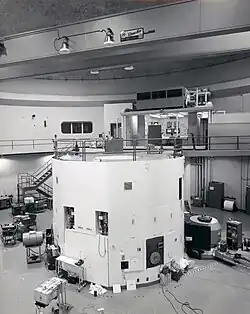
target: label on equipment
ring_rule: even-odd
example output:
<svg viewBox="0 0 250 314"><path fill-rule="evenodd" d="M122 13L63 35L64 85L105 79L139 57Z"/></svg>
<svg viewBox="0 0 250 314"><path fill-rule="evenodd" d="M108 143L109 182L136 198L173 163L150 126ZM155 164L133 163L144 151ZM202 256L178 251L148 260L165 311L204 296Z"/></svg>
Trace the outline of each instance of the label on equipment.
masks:
<svg viewBox="0 0 250 314"><path fill-rule="evenodd" d="M138 29L133 29L121 31L120 34L120 41L123 42L132 40L143 39L144 37L144 28L136 28Z"/></svg>

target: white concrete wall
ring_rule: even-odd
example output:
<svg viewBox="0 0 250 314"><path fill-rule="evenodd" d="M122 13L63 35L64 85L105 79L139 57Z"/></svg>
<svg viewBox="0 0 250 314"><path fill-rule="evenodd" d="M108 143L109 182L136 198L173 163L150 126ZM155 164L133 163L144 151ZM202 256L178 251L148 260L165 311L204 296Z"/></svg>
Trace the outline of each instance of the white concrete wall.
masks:
<svg viewBox="0 0 250 314"><path fill-rule="evenodd" d="M245 207L245 199L246 185L250 184L249 175L249 166L248 157L220 158L216 157L211 160L211 180L223 182L225 183L225 196L231 196L236 197L237 207L244 209Z"/></svg>
<svg viewBox="0 0 250 314"><path fill-rule="evenodd" d="M225 190L225 196L231 196L236 198L236 202L237 206L241 209L245 209L245 200L246 186L250 184L250 158L246 157L214 157L205 159L208 166L208 171L206 175L206 188L207 188L209 181L215 181L224 182ZM190 163L190 159L186 157L185 166L185 183L184 188L185 200L189 195L194 196L198 196L198 186L197 182L198 178L198 167Z"/></svg>
<svg viewBox="0 0 250 314"><path fill-rule="evenodd" d="M244 93L246 94L241 94L229 97L219 98L217 98L213 99L214 110L225 110L227 114L228 113L245 112L250 112L250 94L248 93Z"/></svg>
<svg viewBox="0 0 250 314"><path fill-rule="evenodd" d="M17 192L17 177L18 173L24 172L33 173L53 156L49 155L46 156L42 155L23 155L21 156L16 156L0 157L0 195L11 194L16 196ZM47 184L51 184L48 180Z"/></svg>
<svg viewBox="0 0 250 314"><path fill-rule="evenodd" d="M55 236L64 254L76 258L82 257L85 261L85 275L87 280L109 286L115 283L125 284L128 279L139 279L141 283L145 283L148 276L150 281L158 280L159 267L146 269L145 254L145 239L161 235L165 235L165 253L164 258L167 263L171 258L179 259L183 254L183 202L178 200L179 190L178 179L184 175L184 158L168 159L142 161L97 162L63 161L53 160L54 215L54 224ZM109 213L109 235L106 239L96 233L95 220L95 210L105 211ZM75 208L75 230L64 230L64 206L71 206ZM134 271L127 271L122 274L120 267L121 258L120 251L124 252L126 260L130 260L135 267ZM133 190L124 190L125 181L133 182ZM141 248L140 253L136 248ZM135 259L134 265L131 259Z"/></svg>
<svg viewBox="0 0 250 314"><path fill-rule="evenodd" d="M214 137L219 137L211 139L211 144L213 149L237 149L237 140L236 136L240 136L240 142L239 149L249 149L250 147L250 94L245 94L236 96L217 99L213 100L215 114L213 116L212 123L209 123L208 128L208 132L209 136ZM216 111L221 111L221 110L225 111L225 114L216 114Z"/></svg>
<svg viewBox="0 0 250 314"><path fill-rule="evenodd" d="M4 154L15 153L41 151L52 151L53 149L51 138L52 139L56 133L59 139L72 138L83 138L98 137L99 133L103 133L103 127L104 123L103 116L103 107L40 107L0 106L0 153ZM61 123L64 121L93 121L93 133L89 134L65 134L61 133ZM47 139L47 141L38 141L44 145L33 147L28 147L24 145L27 144L31 145L31 141L22 142L24 140L35 140L35 144L38 144L37 140L43 139ZM20 140L19 141L14 141L13 148L11 140ZM44 128L44 121L46 121L47 126ZM21 143L24 146L16 146ZM35 118L31 117L35 114Z"/></svg>
<svg viewBox="0 0 250 314"><path fill-rule="evenodd" d="M146 252L145 243L145 239L163 235L165 236L165 254L164 259L166 264L170 258L179 259L183 253L182 239L183 233L182 218L182 214L178 197L178 181L179 177L183 177L183 159L167 159L144 162L133 162L127 163L123 166L118 163L110 163L109 167L108 186L113 187L110 191L110 196L109 203L111 211L110 216L110 232L109 243L111 248L109 259L112 266L112 273L110 270L110 282L120 282L120 248L124 252L126 260L133 258L135 272L125 272L125 280L132 280L138 278L141 283L145 283L148 276L150 281L157 280L157 274L156 267L145 270L145 256ZM127 181L133 181L133 191L123 191L122 183ZM142 248L142 252L137 252L137 247ZM174 242L175 237L178 239Z"/></svg>
<svg viewBox="0 0 250 314"><path fill-rule="evenodd" d="M243 112L227 113L227 112L224 114L216 114L216 112L213 116L213 124L218 123L250 123L250 112Z"/></svg>
<svg viewBox="0 0 250 314"><path fill-rule="evenodd" d="M78 135L66 135L61 133L61 123L64 121L93 121L93 134L87 134L84 136L88 137L99 136L97 135L103 131L103 107L82 107L78 108L64 107L59 108L53 107L29 107L7 106L0 106L0 139L26 139L33 138L31 139L52 138L56 133L59 138L68 137L75 137ZM47 127L44 127L44 119L47 123ZM32 119L32 115L36 115L34 119Z"/></svg>

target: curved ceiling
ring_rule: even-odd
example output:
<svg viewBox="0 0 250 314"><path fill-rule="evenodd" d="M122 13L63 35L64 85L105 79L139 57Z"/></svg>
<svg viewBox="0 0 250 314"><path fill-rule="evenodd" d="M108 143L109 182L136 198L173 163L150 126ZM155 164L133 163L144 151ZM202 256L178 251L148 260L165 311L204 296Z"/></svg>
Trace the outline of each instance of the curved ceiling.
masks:
<svg viewBox="0 0 250 314"><path fill-rule="evenodd" d="M0 36L6 36L38 29L46 28L71 23L76 23L83 20L90 19L106 15L121 13L126 11L135 10L166 3L167 4L171 3L182 2L182 0L48 0L0 0Z"/></svg>
<svg viewBox="0 0 250 314"><path fill-rule="evenodd" d="M48 80L92 80L90 81L96 80L98 81L103 80L124 79L131 78L150 77L169 74L173 73L205 68L227 63L248 58L250 58L250 52L237 52L239 53L215 56L199 57L191 59L171 60L166 59L150 60L140 60L142 61L126 65L129 66L133 66L133 70L125 70L124 65L121 65L95 68L91 69L78 70L53 74L38 76L34 77L36 78Z"/></svg>

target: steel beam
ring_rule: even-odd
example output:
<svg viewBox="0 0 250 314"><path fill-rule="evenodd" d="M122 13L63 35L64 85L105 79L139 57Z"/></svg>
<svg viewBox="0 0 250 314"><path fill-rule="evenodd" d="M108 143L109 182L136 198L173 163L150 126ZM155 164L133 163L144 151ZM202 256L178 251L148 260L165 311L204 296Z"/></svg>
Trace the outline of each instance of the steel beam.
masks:
<svg viewBox="0 0 250 314"><path fill-rule="evenodd" d="M162 115L170 113L180 113L193 112L205 112L209 111L213 109L213 105L211 104L209 104L205 106L190 107L186 108L171 109L155 110L131 111L121 113L122 116L143 116L151 114L162 114Z"/></svg>

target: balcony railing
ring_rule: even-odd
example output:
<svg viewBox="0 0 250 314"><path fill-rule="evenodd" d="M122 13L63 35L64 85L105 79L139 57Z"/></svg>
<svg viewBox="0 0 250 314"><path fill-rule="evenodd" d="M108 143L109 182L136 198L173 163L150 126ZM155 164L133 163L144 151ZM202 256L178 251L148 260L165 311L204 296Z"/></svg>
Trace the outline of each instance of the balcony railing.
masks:
<svg viewBox="0 0 250 314"><path fill-rule="evenodd" d="M0 140L0 154L15 154L26 153L39 152L43 152L47 151L48 152L53 151L53 143L52 139L31 139L15 140L11 139L13 140Z"/></svg>
<svg viewBox="0 0 250 314"><path fill-rule="evenodd" d="M184 150L250 150L250 136L207 136L193 137L190 135L187 137L174 137L155 139L156 146L162 146L164 151L173 151L177 147L181 146L183 151ZM0 155L11 154L33 153L46 152L54 152L54 144L52 139L25 139L23 140L0 140ZM57 149L60 153L64 148L64 154L71 151L77 142L82 149L88 149L89 154L92 148L97 153L96 149L104 148L105 144L105 141L99 138L87 139L58 139L57 144ZM143 139L135 139L133 140L124 140L123 147L124 145L124 151L128 151L135 147L137 151L145 150L146 152L148 143L153 140Z"/></svg>
<svg viewBox="0 0 250 314"><path fill-rule="evenodd" d="M211 150L217 151L220 150L235 150L250 151L250 136L210 136L212 137L200 136L198 137L191 136L183 138L178 137L166 138L145 139L124 140L120 139L122 143L119 148L114 142L114 149L107 149L107 144L112 142L112 140L95 139L83 140L70 140L71 145L67 140L58 140L59 146L64 147L68 144L69 149L63 151L59 148L57 149L56 158L62 158L66 155L71 156L77 156L77 160L91 160L98 155L112 155L117 154L130 155L134 161L142 153L147 153L147 154L167 152L169 155L174 157L182 155L185 151L196 150L204 151ZM119 139L115 140L119 142ZM75 148L77 145L77 151Z"/></svg>
<svg viewBox="0 0 250 314"><path fill-rule="evenodd" d="M16 154L37 153L49 152L53 153L54 151L54 144L53 139L49 138L51 139L37 139L9 140L0 140L0 155ZM63 148L63 144L59 141L58 146L59 148ZM72 140L69 140L68 143L69 144Z"/></svg>

